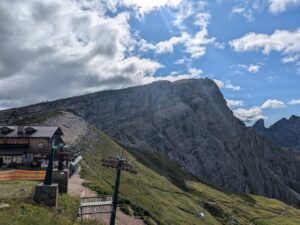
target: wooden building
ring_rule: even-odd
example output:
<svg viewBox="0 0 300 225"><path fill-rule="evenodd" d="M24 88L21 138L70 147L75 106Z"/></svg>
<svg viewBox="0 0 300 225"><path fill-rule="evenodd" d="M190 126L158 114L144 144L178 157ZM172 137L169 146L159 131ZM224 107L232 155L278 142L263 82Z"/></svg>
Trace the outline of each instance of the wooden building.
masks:
<svg viewBox="0 0 300 225"><path fill-rule="evenodd" d="M64 143L62 139L63 133L59 127L49 126L0 126L0 167L14 165L20 165L29 166L40 165L42 160L47 157L52 147Z"/></svg>

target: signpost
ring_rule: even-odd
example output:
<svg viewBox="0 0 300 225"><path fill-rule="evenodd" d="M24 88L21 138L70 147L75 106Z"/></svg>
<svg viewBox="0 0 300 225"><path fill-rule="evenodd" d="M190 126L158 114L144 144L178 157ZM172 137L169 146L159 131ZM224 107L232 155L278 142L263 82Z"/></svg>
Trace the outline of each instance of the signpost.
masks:
<svg viewBox="0 0 300 225"><path fill-rule="evenodd" d="M115 225L116 212L117 208L118 200L119 187L120 183L121 171L122 170L135 174L137 174L137 171L133 166L126 162L126 159L123 157L124 153L123 151L122 154L120 156L116 157L110 157L107 159L103 159L102 162L102 166L103 166L116 169L116 175L114 189L112 203L112 209L111 216L110 225Z"/></svg>

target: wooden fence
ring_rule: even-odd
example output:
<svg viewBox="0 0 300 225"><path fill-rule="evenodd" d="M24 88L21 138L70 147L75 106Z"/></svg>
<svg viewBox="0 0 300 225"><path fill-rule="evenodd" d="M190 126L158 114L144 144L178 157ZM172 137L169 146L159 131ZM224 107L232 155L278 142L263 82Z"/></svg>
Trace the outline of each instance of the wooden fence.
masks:
<svg viewBox="0 0 300 225"><path fill-rule="evenodd" d="M13 170L6 170L0 171L0 181L9 180L33 180L40 181L44 180L46 171L44 170L21 170L15 169Z"/></svg>

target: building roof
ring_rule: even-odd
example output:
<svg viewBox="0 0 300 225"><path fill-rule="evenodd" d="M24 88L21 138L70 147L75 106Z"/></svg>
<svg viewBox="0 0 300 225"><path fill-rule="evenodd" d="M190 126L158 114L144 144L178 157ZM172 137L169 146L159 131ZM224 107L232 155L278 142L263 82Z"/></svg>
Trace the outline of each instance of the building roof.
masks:
<svg viewBox="0 0 300 225"><path fill-rule="evenodd" d="M54 135L63 135L63 133L59 127L57 126L0 126L0 138L22 138L26 137L35 138L50 138Z"/></svg>

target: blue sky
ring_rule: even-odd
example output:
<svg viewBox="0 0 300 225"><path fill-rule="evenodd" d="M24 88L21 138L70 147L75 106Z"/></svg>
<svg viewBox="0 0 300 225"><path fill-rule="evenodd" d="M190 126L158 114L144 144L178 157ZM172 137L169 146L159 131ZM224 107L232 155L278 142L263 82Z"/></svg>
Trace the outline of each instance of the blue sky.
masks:
<svg viewBox="0 0 300 225"><path fill-rule="evenodd" d="M12 1L5 0L0 3L0 88L0 109L10 108L43 101L108 89L115 89L144 84L163 79L172 81L180 79L208 77L215 80L235 115L248 124L252 123L261 118L265 118L267 126L283 117L288 117L293 114L300 115L300 0L255 0L249 1L227 0L205 1L181 0L118 0L106 1L102 0L78 1L72 0L60 1L56 0L42 1L37 0L27 1Z"/></svg>

